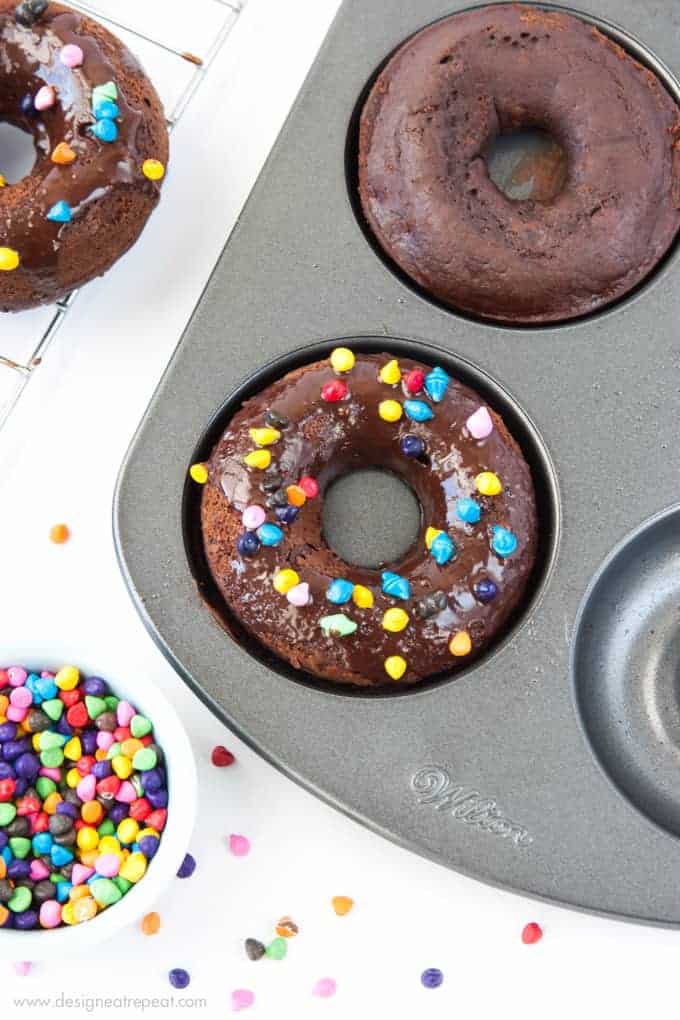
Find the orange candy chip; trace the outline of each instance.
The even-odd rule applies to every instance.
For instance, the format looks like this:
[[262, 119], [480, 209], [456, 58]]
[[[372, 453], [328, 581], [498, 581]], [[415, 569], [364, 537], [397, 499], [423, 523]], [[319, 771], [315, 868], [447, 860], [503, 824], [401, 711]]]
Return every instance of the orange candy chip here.
[[286, 488], [286, 495], [290, 504], [296, 507], [300, 507], [303, 506], [307, 498], [303, 489], [297, 485], [291, 485]]
[[57, 145], [52, 153], [51, 158], [52, 162], [59, 165], [68, 165], [74, 162], [77, 157], [75, 152], [66, 142], [62, 142]]
[[332, 905], [335, 912], [338, 916], [343, 916], [349, 913], [355, 903], [352, 898], [345, 896], [335, 896], [332, 900]]
[[141, 929], [144, 934], [149, 935], [153, 935], [157, 934], [160, 928], [160, 915], [156, 912], [151, 912], [144, 916], [141, 922]]
[[64, 544], [70, 537], [70, 530], [66, 524], [61, 523], [59, 524], [55, 524], [51, 529], [49, 535], [50, 540], [55, 544]]
[[279, 920], [275, 928], [277, 935], [286, 938], [291, 938], [299, 933], [299, 929], [296, 923], [290, 917], [286, 916]]
[[0, 926], [4, 924], [7, 920], [9, 916], [9, 910], [3, 906], [5, 905], [0, 904]]

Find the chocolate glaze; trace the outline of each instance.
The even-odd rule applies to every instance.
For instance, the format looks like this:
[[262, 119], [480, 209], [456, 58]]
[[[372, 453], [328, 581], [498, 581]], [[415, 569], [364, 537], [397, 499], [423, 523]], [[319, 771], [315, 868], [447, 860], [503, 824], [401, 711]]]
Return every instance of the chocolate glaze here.
[[[418, 284], [447, 305], [483, 317], [511, 323], [539, 323], [574, 318], [611, 303], [634, 288], [667, 252], [680, 226], [680, 110], [656, 77], [596, 28], [572, 16], [516, 4], [475, 9], [441, 20], [406, 41], [380, 74], [361, 113], [359, 147], [359, 191], [364, 214], [381, 248]], [[499, 133], [532, 127], [548, 130], [567, 153], [568, 171], [564, 188], [551, 200], [512, 201], [499, 191], [489, 177], [483, 152]]]
[[[0, 0], [0, 119], [12, 122], [32, 134], [38, 155], [32, 173], [22, 181], [0, 190], [0, 243], [18, 250], [21, 261], [19, 269], [0, 278], [0, 304], [11, 309], [52, 299], [103, 270], [129, 246], [130, 223], [120, 230], [121, 247], [109, 221], [109, 251], [98, 252], [101, 237], [88, 254], [89, 269], [78, 266], [76, 280], [65, 265], [64, 240], [73, 233], [91, 204], [99, 207], [98, 215], [88, 218], [99, 229], [99, 221], [131, 203], [135, 209], [137, 234], [160, 197], [160, 183], [146, 179], [140, 170], [145, 157], [167, 161], [167, 135], [159, 102], [135, 58], [98, 23], [54, 3], [31, 29], [16, 23], [13, 3]], [[92, 88], [113, 80], [118, 88], [118, 139], [112, 143], [100, 143], [93, 135]], [[33, 117], [22, 116], [18, 105], [23, 94], [35, 95], [43, 85], [52, 85], [57, 93], [57, 104]], [[69, 43], [77, 44], [84, 52], [84, 64], [73, 70], [59, 60], [59, 51]], [[53, 223], [45, 217], [50, 208], [62, 199], [72, 207], [74, 219], [70, 224]], [[71, 165], [56, 165], [50, 155], [60, 142], [65, 142], [76, 152], [77, 158]], [[120, 202], [122, 195], [134, 189], [143, 201]]]
[[[520, 604], [536, 556], [537, 524], [534, 490], [529, 467], [500, 418], [493, 413], [495, 428], [487, 440], [473, 440], [464, 422], [483, 403], [473, 391], [452, 379], [430, 422], [416, 424], [404, 416], [396, 425], [382, 421], [376, 412], [380, 400], [409, 398], [402, 386], [383, 385], [377, 374], [390, 355], [358, 355], [354, 369], [344, 376], [350, 395], [340, 403], [325, 403], [320, 397], [321, 386], [335, 376], [328, 362], [319, 362], [292, 372], [243, 405], [215, 447], [209, 459], [209, 480], [202, 493], [201, 518], [204, 546], [211, 573], [231, 612], [260, 642], [297, 667], [328, 679], [365, 686], [391, 683], [383, 667], [386, 656], [400, 654], [409, 666], [399, 685], [464, 667], [488, 647]], [[423, 509], [419, 539], [401, 560], [375, 570], [346, 564], [326, 545], [322, 536], [322, 495], [331, 482], [348, 471], [375, 466], [394, 472], [412, 487]], [[240, 558], [236, 550], [243, 509], [253, 503], [266, 506], [262, 471], [245, 467], [243, 457], [253, 448], [248, 429], [263, 426], [266, 410], [274, 408], [292, 421], [278, 442], [270, 448], [273, 463], [288, 485], [309, 474], [320, 482], [320, 496], [305, 503], [293, 525], [283, 527], [285, 538], [277, 548], [262, 547], [253, 559]], [[373, 591], [374, 608], [360, 610], [352, 603], [335, 607], [324, 598], [329, 581], [340, 576]], [[313, 602], [297, 609], [271, 587], [275, 570], [292, 566], [310, 586]], [[440, 568], [424, 547], [427, 526], [447, 530], [458, 548], [455, 560]], [[381, 594], [381, 569], [390, 569], [411, 581], [412, 596], [406, 603]], [[503, 524], [518, 536], [518, 552], [503, 561], [490, 550], [492, 525]], [[318, 619], [342, 611], [359, 625], [352, 636], [324, 638]], [[447, 608], [425, 621], [415, 617], [417, 599], [436, 589], [447, 592]], [[496, 471], [504, 485], [502, 494], [488, 499], [475, 494], [474, 477], [483, 470]], [[465, 525], [454, 513], [457, 498], [471, 495], [482, 504], [482, 518], [478, 525]], [[398, 635], [382, 629], [382, 614], [393, 605], [407, 610], [411, 621]], [[473, 654], [463, 659], [454, 659], [447, 647], [453, 632], [468, 629], [473, 641]], [[409, 432], [425, 440], [427, 457], [416, 462], [400, 453], [399, 438]], [[495, 581], [500, 589], [494, 601], [484, 606], [473, 596], [473, 583], [485, 576]], [[427, 367], [406, 359], [399, 359], [402, 372]], [[272, 510], [266, 519], [278, 524]]]

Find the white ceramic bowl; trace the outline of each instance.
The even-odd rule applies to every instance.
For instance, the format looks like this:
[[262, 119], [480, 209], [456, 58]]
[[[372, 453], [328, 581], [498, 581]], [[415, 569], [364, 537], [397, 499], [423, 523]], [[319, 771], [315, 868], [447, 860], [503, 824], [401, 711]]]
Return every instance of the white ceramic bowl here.
[[197, 795], [196, 766], [188, 736], [174, 708], [155, 684], [132, 668], [126, 676], [110, 675], [106, 671], [103, 663], [84, 663], [76, 659], [46, 659], [14, 651], [10, 656], [0, 648], [0, 666], [21, 665], [29, 669], [56, 669], [65, 664], [73, 664], [80, 669], [83, 676], [97, 675], [105, 679], [114, 694], [127, 699], [154, 724], [154, 737], [165, 752], [169, 794], [167, 825], [162, 833], [159, 848], [143, 878], [117, 903], [107, 908], [91, 920], [74, 926], [62, 926], [57, 929], [24, 931], [0, 928], [0, 959], [31, 961], [78, 952], [110, 937], [129, 924], [141, 920], [176, 874], [188, 847], [195, 818]]

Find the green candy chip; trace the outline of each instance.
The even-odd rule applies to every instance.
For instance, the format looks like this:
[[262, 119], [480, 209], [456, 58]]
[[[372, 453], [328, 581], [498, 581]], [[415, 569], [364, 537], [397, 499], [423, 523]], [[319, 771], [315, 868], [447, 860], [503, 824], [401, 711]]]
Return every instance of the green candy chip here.
[[42, 702], [40, 708], [52, 721], [58, 721], [62, 715], [65, 707], [63, 702], [60, 699], [56, 698]]
[[9, 840], [9, 847], [15, 858], [22, 860], [27, 857], [31, 849], [31, 840], [25, 837], [11, 837]]
[[132, 736], [139, 739], [145, 736], [151, 732], [153, 727], [151, 721], [147, 718], [141, 715], [134, 715], [130, 723], [130, 728]]
[[0, 828], [9, 825], [14, 819], [17, 813], [14, 804], [10, 803], [0, 803]]

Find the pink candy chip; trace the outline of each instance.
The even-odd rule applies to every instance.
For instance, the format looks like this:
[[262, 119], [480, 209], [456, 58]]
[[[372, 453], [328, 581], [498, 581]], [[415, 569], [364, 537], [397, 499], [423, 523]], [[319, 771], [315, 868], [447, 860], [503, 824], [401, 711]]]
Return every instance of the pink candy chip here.
[[10, 685], [14, 687], [22, 686], [26, 680], [28, 675], [26, 671], [22, 667], [14, 666], [8, 669], [8, 673]]
[[78, 46], [74, 44], [67, 44], [62, 49], [60, 53], [60, 60], [65, 66], [73, 69], [82, 65], [84, 60], [84, 54], [82, 49]]
[[51, 779], [58, 783], [62, 780], [61, 770], [57, 768], [53, 768], [41, 767], [38, 775], [44, 776]]
[[94, 873], [94, 869], [79, 863], [74, 863], [71, 877], [71, 881], [74, 886], [83, 885]]
[[116, 796], [116, 800], [123, 803], [132, 803], [137, 797], [137, 793], [132, 783], [127, 780], [122, 782]]
[[106, 878], [112, 878], [118, 875], [120, 867], [121, 861], [117, 854], [105, 854], [96, 859], [95, 864], [95, 869], [98, 874]]
[[255, 998], [254, 993], [248, 989], [237, 989], [232, 992], [231, 996], [232, 1010], [235, 1011], [246, 1009], [253, 1005]]
[[108, 751], [115, 741], [113, 733], [106, 731], [99, 731], [96, 738], [97, 748]]
[[86, 776], [77, 784], [76, 789], [77, 794], [81, 801], [86, 802], [94, 800], [96, 793], [96, 779], [94, 775], [91, 774]]
[[249, 505], [244, 511], [242, 517], [242, 523], [247, 530], [255, 530], [265, 522], [266, 516], [264, 509], [258, 505]]
[[116, 712], [117, 721], [120, 727], [127, 727], [136, 713], [136, 709], [127, 701], [120, 701], [117, 707]]
[[34, 105], [36, 110], [43, 111], [48, 109], [55, 105], [56, 101], [56, 91], [52, 86], [47, 85], [40, 88], [34, 99]]
[[43, 861], [36, 859], [32, 859], [30, 867], [30, 877], [32, 881], [38, 882], [48, 878], [50, 873], [48, 868]]
[[28, 708], [33, 702], [33, 697], [29, 689], [25, 687], [20, 687], [13, 690], [10, 695], [10, 704], [18, 708]]
[[313, 994], [322, 998], [329, 998], [336, 994], [337, 988], [336, 982], [333, 978], [325, 977], [317, 981], [313, 988]]
[[308, 604], [309, 600], [309, 584], [306, 582], [302, 582], [290, 589], [286, 594], [287, 600], [293, 605], [297, 607], [302, 607]]
[[14, 705], [10, 705], [6, 712], [6, 719], [13, 722], [20, 722], [24, 720], [28, 712], [27, 708], [19, 708]]
[[60, 904], [55, 900], [48, 900], [41, 905], [39, 915], [39, 919], [41, 927], [49, 929], [58, 927], [61, 922], [61, 917], [62, 909]]
[[483, 439], [489, 436], [493, 430], [493, 421], [489, 412], [485, 406], [482, 406], [466, 420], [466, 426], [471, 436], [476, 439]]
[[235, 834], [231, 834], [229, 837], [229, 847], [232, 854], [239, 857], [246, 856], [250, 850], [250, 842], [246, 836]]
[[27, 976], [31, 970], [32, 964], [31, 962], [24, 961], [20, 962], [15, 962], [13, 965], [13, 969], [16, 974], [20, 976]]

